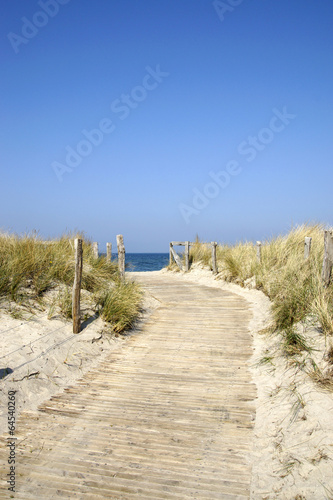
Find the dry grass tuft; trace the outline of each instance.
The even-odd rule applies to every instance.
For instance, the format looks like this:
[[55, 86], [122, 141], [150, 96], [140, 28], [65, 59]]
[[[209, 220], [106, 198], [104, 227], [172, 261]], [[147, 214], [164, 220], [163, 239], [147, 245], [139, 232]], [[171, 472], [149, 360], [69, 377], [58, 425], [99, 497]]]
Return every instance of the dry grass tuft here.
[[328, 368], [325, 370], [320, 369], [318, 366], [314, 366], [308, 373], [311, 379], [319, 385], [321, 389], [331, 391], [333, 391], [333, 368]]
[[102, 308], [101, 315], [103, 319], [111, 324], [115, 332], [120, 333], [129, 328], [132, 327], [140, 312], [140, 307], [142, 295], [141, 289], [137, 283], [118, 281], [116, 285], [104, 291], [100, 296], [98, 303]]
[[[49, 319], [57, 308], [63, 317], [70, 320], [72, 313], [72, 299], [71, 294], [74, 277], [74, 238], [79, 237], [83, 239], [83, 264], [82, 289], [89, 293], [95, 310], [104, 313], [104, 319], [114, 325], [119, 332], [132, 324], [135, 316], [138, 312], [141, 300], [137, 285], [133, 283], [123, 283], [119, 278], [118, 265], [114, 262], [107, 262], [106, 257], [93, 258], [92, 243], [81, 234], [67, 234], [58, 239], [46, 242], [41, 240], [36, 234], [22, 236], [4, 234], [0, 236], [0, 295], [2, 307], [7, 309], [14, 317], [21, 318], [26, 311], [33, 311], [42, 306], [48, 295], [58, 291], [50, 306]], [[122, 300], [122, 306], [110, 308], [111, 296], [115, 302]], [[102, 302], [107, 304], [109, 312], [103, 311]], [[109, 300], [104, 299], [109, 296]]]

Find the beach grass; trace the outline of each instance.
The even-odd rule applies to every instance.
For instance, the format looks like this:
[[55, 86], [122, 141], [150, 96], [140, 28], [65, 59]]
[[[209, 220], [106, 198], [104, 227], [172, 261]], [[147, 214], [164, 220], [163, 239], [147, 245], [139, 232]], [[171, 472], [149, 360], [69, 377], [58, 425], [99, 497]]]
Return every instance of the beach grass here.
[[[323, 227], [319, 225], [309, 226], [303, 225], [293, 229], [286, 235], [273, 238], [262, 243], [262, 256], [261, 263], [257, 263], [255, 243], [250, 242], [240, 243], [233, 246], [217, 245], [217, 264], [219, 272], [219, 278], [245, 286], [248, 279], [255, 279], [255, 287], [262, 290], [272, 300], [275, 324], [278, 329], [290, 328], [310, 314], [315, 315], [322, 325], [323, 330], [329, 334], [333, 334], [333, 291], [332, 286], [326, 288], [322, 286], [321, 276], [324, 248]], [[211, 248], [209, 244], [197, 241], [190, 249], [190, 257], [192, 262], [197, 262], [211, 266]], [[304, 260], [304, 240], [306, 236], [312, 236], [312, 245], [309, 259]]]
[[[218, 278], [244, 286], [252, 282], [253, 287], [263, 291], [270, 299], [272, 303], [273, 324], [271, 329], [282, 334], [285, 351], [291, 354], [296, 353], [302, 350], [309, 352], [311, 348], [301, 334], [297, 332], [297, 325], [301, 322], [308, 322], [317, 323], [323, 334], [329, 336], [333, 335], [333, 284], [325, 288], [322, 284], [321, 276], [324, 250], [324, 226], [318, 225], [303, 225], [295, 227], [286, 235], [274, 237], [262, 243], [261, 262], [257, 261], [255, 244], [251, 242], [238, 243], [232, 246], [218, 244], [217, 253]], [[211, 245], [197, 240], [190, 250], [190, 258], [193, 263], [200, 263], [212, 267], [211, 256]], [[304, 260], [304, 245], [305, 237], [312, 237], [312, 245], [309, 259]]]
[[[62, 317], [70, 319], [72, 310], [71, 294], [74, 278], [74, 238], [79, 237], [83, 239], [83, 260], [82, 289], [87, 291], [91, 296], [91, 302], [94, 308], [102, 314], [104, 319], [121, 331], [133, 324], [140, 308], [141, 297], [138, 291], [138, 285], [131, 282], [124, 284], [120, 279], [117, 263], [106, 261], [106, 257], [94, 258], [91, 242], [81, 234], [67, 234], [55, 240], [43, 241], [36, 233], [28, 235], [0, 234], [0, 292], [1, 306], [8, 309], [8, 305], [13, 304], [32, 311], [37, 304], [42, 304], [49, 292], [59, 290], [52, 304], [53, 309], [56, 305]], [[111, 297], [123, 297], [123, 307], [113, 310], [110, 306]], [[103, 311], [104, 303], [109, 312]], [[17, 308], [9, 307], [9, 309], [17, 312]], [[104, 299], [109, 296], [109, 300]]]
[[117, 280], [115, 285], [101, 292], [97, 301], [97, 304], [101, 306], [101, 315], [103, 319], [111, 324], [115, 332], [121, 332], [133, 326], [134, 323], [140, 311], [140, 306], [142, 295], [142, 291], [140, 287], [137, 283]]

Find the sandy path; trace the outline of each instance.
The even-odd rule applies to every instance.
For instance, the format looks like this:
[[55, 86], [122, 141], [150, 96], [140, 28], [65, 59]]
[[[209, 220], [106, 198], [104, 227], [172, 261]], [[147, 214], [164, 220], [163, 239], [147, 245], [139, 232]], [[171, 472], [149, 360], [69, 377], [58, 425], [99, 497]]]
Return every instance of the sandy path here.
[[[141, 331], [122, 346], [110, 353], [96, 369], [84, 375], [80, 381], [61, 394], [42, 404], [38, 412], [23, 413], [17, 423], [17, 491], [14, 498], [40, 498], [124, 498], [192, 498], [201, 499], [248, 498], [250, 494], [251, 468], [249, 457], [252, 447], [256, 388], [252, 382], [248, 364], [252, 351], [248, 325], [251, 315], [247, 301], [232, 292], [190, 283], [177, 277], [154, 273], [146, 273], [140, 279], [160, 304]], [[1, 455], [1, 463], [5, 462], [6, 449]], [[2, 488], [2, 499], [7, 492]]]

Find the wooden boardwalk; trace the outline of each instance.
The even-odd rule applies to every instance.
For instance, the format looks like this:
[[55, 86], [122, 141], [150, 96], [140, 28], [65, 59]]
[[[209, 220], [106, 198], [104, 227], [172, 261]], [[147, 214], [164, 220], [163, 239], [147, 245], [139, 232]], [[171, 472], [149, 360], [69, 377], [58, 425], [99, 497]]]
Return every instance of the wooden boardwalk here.
[[[249, 498], [251, 470], [248, 459], [251, 448], [256, 390], [247, 365], [252, 352], [248, 323], [251, 316], [247, 302], [241, 297], [226, 291], [188, 282], [172, 275], [139, 272], [137, 277], [161, 303], [139, 333], [115, 351], [93, 371], [87, 374], [74, 386], [42, 405], [37, 412], [23, 413], [17, 422], [16, 499], [133, 499], [238, 499]], [[0, 460], [2, 472], [0, 498], [10, 498], [4, 478], [8, 470], [8, 450], [2, 441]]]

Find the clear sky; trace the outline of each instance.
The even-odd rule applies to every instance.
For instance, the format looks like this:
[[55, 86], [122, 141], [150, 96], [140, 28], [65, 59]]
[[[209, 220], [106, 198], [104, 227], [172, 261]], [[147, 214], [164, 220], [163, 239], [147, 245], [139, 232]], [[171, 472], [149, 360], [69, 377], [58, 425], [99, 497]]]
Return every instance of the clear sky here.
[[104, 250], [106, 240], [116, 244], [116, 234], [123, 234], [128, 252], [167, 252], [170, 240], [193, 240], [197, 233], [202, 240], [232, 243], [241, 240], [256, 240], [287, 232], [292, 225], [312, 221], [333, 225], [332, 185], [333, 91], [333, 0], [93, 0], [12, 0], [3, 4], [1, 19], [1, 154], [2, 186], [0, 202], [0, 228], [20, 233], [37, 229], [43, 237], [57, 236], [68, 230], [82, 230]]

